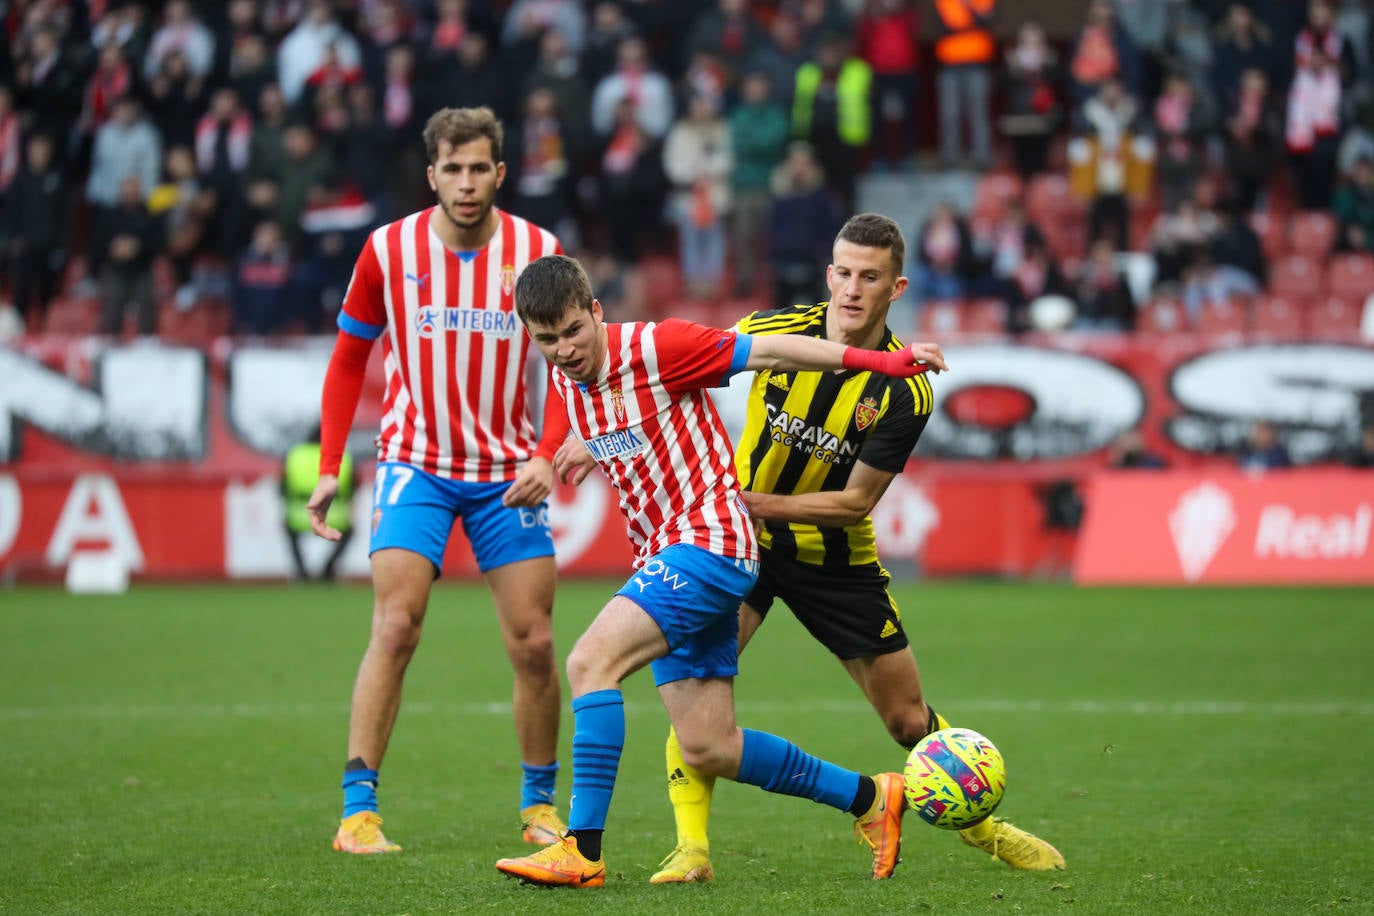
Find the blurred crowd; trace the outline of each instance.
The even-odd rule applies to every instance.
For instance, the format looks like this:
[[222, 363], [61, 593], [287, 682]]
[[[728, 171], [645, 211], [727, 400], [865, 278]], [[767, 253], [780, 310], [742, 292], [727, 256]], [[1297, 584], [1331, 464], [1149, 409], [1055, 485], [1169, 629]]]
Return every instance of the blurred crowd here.
[[54, 302], [97, 302], [90, 331], [158, 333], [162, 316], [225, 303], [234, 333], [327, 332], [368, 230], [430, 203], [420, 129], [440, 106], [490, 105], [505, 122], [507, 177], [498, 203], [555, 231], [623, 318], [664, 308], [645, 264], [672, 259], [676, 295], [685, 300], [749, 299], [767, 304], [819, 299], [833, 233], [855, 207], [863, 175], [974, 174], [974, 199], [937, 204], [910, 232], [912, 301], [932, 316], [941, 304], [990, 303], [997, 328], [1126, 331], [1147, 320], [1203, 327], [1220, 306], [1254, 305], [1275, 289], [1363, 300], [1374, 288], [1374, 38], [1369, 4], [1360, 0], [1086, 0], [1069, 28], [1052, 38], [1032, 5], [980, 0], [197, 0], [0, 0], [0, 296], [32, 333], [51, 328]]

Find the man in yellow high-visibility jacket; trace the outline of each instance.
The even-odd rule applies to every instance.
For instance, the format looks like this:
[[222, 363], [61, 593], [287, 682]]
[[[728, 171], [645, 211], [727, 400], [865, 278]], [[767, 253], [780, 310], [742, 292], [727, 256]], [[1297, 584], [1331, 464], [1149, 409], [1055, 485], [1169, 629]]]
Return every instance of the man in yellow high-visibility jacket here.
[[[321, 446], [319, 429], [317, 427], [308, 439], [288, 449], [283, 460], [281, 487], [284, 506], [284, 527], [298, 579], [309, 580], [311, 576], [304, 561], [299, 541], [299, 535], [310, 535], [312, 531], [307, 505], [317, 484]], [[339, 493], [328, 510], [328, 524], [342, 533], [340, 541], [331, 542], [331, 552], [320, 574], [320, 579], [333, 580], [337, 562], [346, 548], [353, 533], [351, 517], [352, 497], [357, 483], [353, 458], [345, 451], [339, 474]]]

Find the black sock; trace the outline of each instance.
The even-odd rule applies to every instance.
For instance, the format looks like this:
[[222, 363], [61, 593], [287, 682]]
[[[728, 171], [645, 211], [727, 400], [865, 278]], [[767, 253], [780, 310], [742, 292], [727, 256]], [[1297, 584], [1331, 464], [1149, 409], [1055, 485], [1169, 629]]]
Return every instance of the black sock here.
[[346, 773], [351, 771], [371, 769], [361, 757], [356, 757], [347, 761], [345, 768]]
[[877, 792], [876, 784], [872, 778], [867, 776], [861, 776], [857, 794], [848, 812], [856, 817], [862, 817], [872, 806], [876, 798]]
[[569, 831], [569, 835], [576, 840], [579, 852], [587, 859], [594, 862], [601, 858], [601, 851], [603, 830], [580, 829], [580, 830]]

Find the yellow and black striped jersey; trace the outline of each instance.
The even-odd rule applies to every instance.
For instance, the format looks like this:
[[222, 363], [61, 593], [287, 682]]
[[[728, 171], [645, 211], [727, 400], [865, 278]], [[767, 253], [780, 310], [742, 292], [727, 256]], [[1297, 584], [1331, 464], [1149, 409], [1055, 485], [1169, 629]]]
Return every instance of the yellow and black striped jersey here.
[[[872, 372], [778, 372], [759, 370], [750, 387], [745, 425], [736, 449], [736, 471], [745, 490], [783, 494], [844, 490], [856, 460], [883, 471], [900, 473], [917, 442], [932, 409], [933, 395], [927, 375], [901, 380]], [[871, 518], [844, 528], [766, 521], [760, 544], [778, 553], [810, 564], [847, 566], [878, 562]], [[737, 323], [741, 332], [753, 335], [792, 333], [824, 338], [828, 302], [753, 313]], [[886, 328], [877, 350], [898, 350], [903, 346]]]

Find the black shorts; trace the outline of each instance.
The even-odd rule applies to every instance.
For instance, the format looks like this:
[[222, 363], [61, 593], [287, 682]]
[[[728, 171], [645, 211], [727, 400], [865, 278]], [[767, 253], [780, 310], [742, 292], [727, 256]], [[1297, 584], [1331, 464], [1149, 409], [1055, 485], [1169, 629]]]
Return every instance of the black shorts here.
[[745, 598], [746, 603], [765, 618], [775, 599], [781, 599], [813, 637], [842, 660], [873, 657], [904, 649], [908, 646], [899, 611], [888, 590], [891, 575], [877, 563], [857, 566], [823, 567], [779, 556], [766, 549], [761, 551], [760, 575], [754, 588]]

